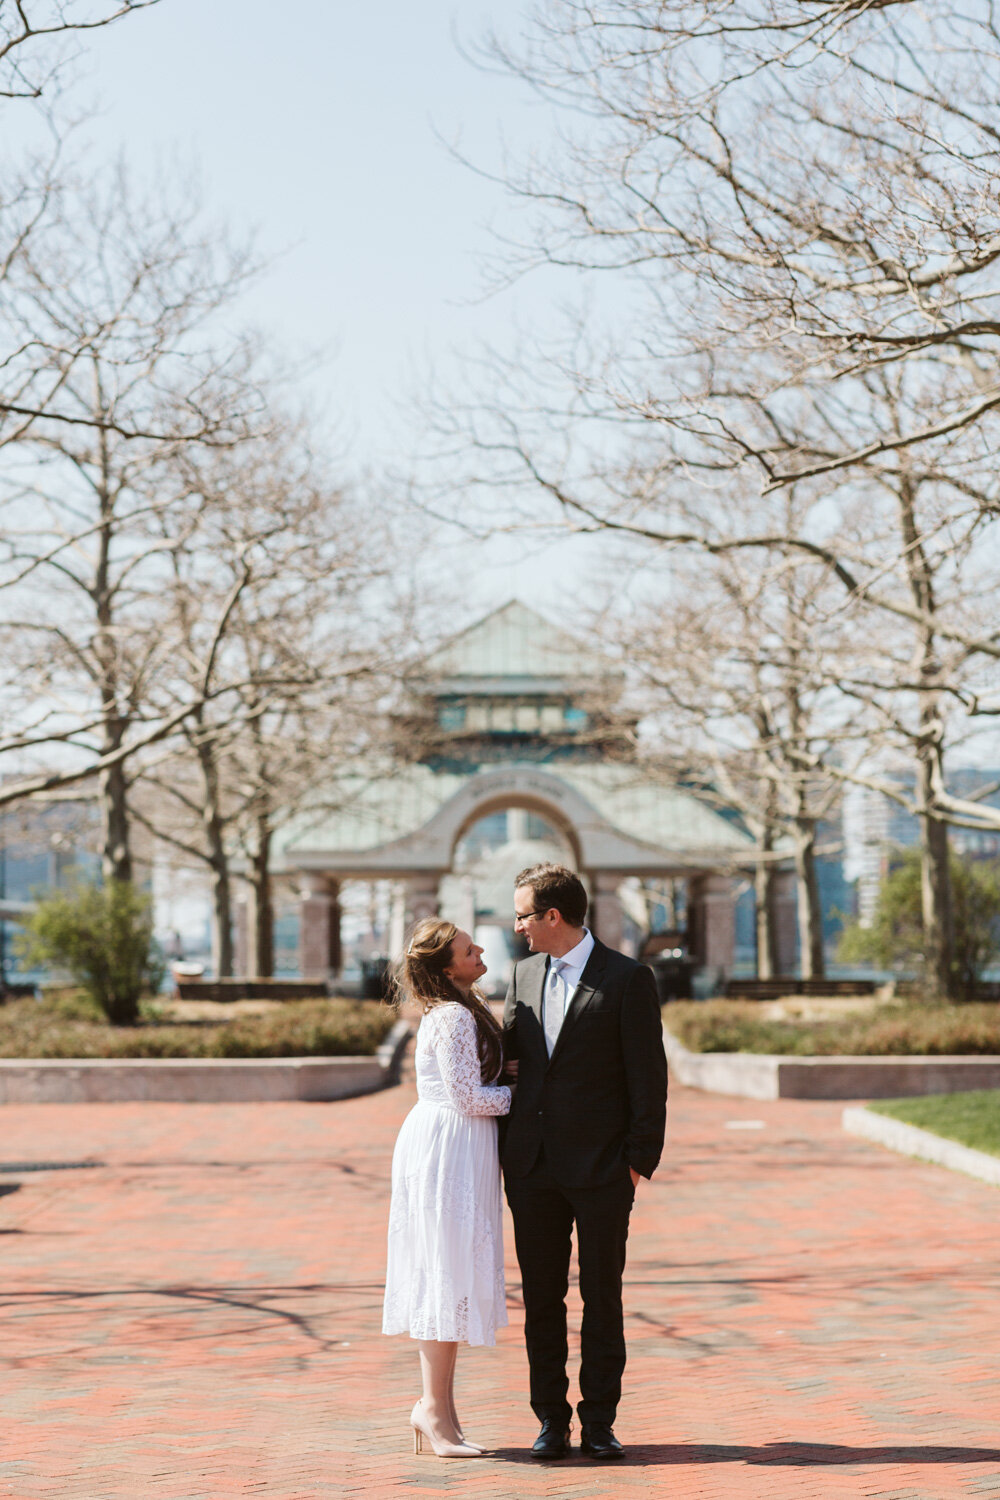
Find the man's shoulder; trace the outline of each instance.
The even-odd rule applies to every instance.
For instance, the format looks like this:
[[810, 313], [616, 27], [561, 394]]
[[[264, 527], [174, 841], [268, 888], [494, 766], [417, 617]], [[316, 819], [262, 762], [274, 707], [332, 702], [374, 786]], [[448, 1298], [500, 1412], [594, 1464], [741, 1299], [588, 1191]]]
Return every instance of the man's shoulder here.
[[547, 961], [547, 955], [543, 953], [531, 953], [526, 957], [516, 961], [514, 965], [514, 973], [520, 977], [530, 973], [539, 968], [544, 968]]
[[595, 954], [603, 964], [606, 980], [628, 981], [638, 970], [650, 968], [646, 963], [596, 940], [595, 945]]

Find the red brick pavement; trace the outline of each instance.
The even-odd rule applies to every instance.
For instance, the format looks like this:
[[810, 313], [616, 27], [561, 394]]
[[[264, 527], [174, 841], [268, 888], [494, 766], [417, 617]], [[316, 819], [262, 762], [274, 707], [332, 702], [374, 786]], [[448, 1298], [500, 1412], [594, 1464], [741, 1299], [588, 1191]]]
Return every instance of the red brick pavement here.
[[[451, 1463], [412, 1455], [406, 1419], [417, 1390], [416, 1354], [408, 1341], [378, 1334], [390, 1147], [413, 1093], [409, 1084], [380, 1095], [328, 1105], [7, 1107], [0, 1111], [0, 1163], [94, 1158], [95, 1169], [0, 1175], [0, 1495], [18, 1500], [226, 1500], [231, 1497], [313, 1500], [352, 1495], [606, 1497], [639, 1493], [682, 1500], [846, 1500], [924, 1500], [1000, 1496], [1000, 1289], [997, 1190], [841, 1134], [839, 1105], [734, 1101], [678, 1090], [672, 1095], [667, 1165], [637, 1196], [626, 1299], [630, 1360], [618, 1430], [631, 1456], [614, 1470], [578, 1459], [541, 1469], [524, 1456], [536, 1428], [526, 1403], [516, 1265], [508, 1261], [512, 1322], [497, 1349], [461, 1352], [459, 1400], [467, 1430], [494, 1450], [485, 1460]], [[726, 1128], [748, 1118], [765, 1122], [760, 1130]]]

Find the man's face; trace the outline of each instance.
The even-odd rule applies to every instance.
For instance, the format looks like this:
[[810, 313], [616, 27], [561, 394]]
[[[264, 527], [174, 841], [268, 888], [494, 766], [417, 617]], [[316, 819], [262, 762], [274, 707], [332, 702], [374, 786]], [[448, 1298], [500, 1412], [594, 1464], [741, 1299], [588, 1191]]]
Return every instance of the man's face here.
[[534, 891], [529, 885], [515, 889], [514, 904], [515, 911], [514, 930], [524, 936], [531, 951], [546, 953], [551, 951], [549, 944], [554, 940], [559, 915], [554, 908], [539, 910]]

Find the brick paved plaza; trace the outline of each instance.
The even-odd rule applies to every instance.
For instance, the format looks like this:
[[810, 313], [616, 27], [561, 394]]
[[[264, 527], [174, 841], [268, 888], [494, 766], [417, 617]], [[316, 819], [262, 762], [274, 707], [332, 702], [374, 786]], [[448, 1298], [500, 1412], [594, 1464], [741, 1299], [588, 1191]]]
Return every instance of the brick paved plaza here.
[[617, 1429], [631, 1456], [615, 1469], [578, 1460], [541, 1469], [524, 1456], [537, 1427], [526, 1404], [516, 1265], [508, 1254], [511, 1323], [496, 1350], [460, 1354], [460, 1408], [469, 1434], [492, 1448], [491, 1457], [468, 1463], [413, 1457], [406, 1418], [419, 1386], [413, 1346], [378, 1334], [391, 1142], [414, 1095], [410, 1083], [377, 1096], [327, 1105], [6, 1107], [0, 1114], [0, 1159], [5, 1163], [95, 1159], [91, 1170], [0, 1174], [2, 1408], [0, 1494], [20, 1500], [140, 1497], [192, 1500], [261, 1495], [286, 1500], [353, 1495], [593, 1497], [635, 1493], [684, 1500], [810, 1500], [815, 1497], [921, 1500], [1000, 1496], [998, 1191], [938, 1168], [914, 1163], [842, 1134], [839, 1105], [746, 1102], [675, 1090], [671, 1097], [666, 1164], [653, 1184], [641, 1187], [633, 1227], [626, 1307], [631, 1356]]

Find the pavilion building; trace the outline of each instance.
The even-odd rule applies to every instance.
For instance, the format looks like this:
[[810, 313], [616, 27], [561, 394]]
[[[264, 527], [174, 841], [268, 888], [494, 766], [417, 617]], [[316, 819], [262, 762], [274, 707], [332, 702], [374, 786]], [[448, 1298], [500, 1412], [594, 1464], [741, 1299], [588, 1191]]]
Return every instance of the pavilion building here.
[[[591, 894], [591, 928], [607, 944], [622, 947], [628, 926], [622, 897], [639, 882], [682, 883], [687, 947], [696, 963], [728, 973], [733, 965], [735, 876], [752, 865], [753, 842], [744, 830], [681, 786], [657, 779], [636, 760], [618, 709], [624, 675], [532, 608], [512, 600], [442, 645], [410, 683], [410, 709], [395, 722], [397, 732], [378, 760], [358, 767], [284, 826], [276, 839], [275, 872], [300, 892], [300, 972], [333, 978], [341, 967], [340, 896], [345, 882], [390, 882], [395, 895], [391, 943], [398, 952], [413, 921], [439, 912], [478, 934], [484, 921], [510, 930], [513, 873], [539, 856], [557, 857], [577, 870]], [[489, 888], [501, 872], [509, 897]]]

